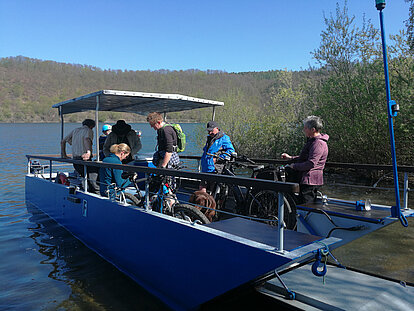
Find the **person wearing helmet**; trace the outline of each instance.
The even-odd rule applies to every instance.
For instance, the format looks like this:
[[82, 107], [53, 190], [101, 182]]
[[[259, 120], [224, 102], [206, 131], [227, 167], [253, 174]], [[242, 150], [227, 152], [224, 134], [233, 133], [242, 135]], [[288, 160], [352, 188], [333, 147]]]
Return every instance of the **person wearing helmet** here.
[[112, 128], [112, 126], [108, 124], [104, 124], [102, 128], [102, 130], [103, 134], [107, 136], [111, 132]]
[[100, 152], [99, 154], [100, 160], [104, 159], [105, 157], [105, 155], [103, 151], [104, 145], [108, 135], [110, 134], [112, 130], [112, 126], [108, 124], [104, 124], [102, 128], [102, 133], [100, 137], [99, 138], [99, 148]]

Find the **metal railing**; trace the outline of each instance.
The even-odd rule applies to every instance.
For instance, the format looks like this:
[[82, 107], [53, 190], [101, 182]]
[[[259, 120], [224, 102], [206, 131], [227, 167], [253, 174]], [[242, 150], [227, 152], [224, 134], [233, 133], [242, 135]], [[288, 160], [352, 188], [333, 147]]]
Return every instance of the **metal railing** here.
[[[67, 159], [45, 155], [26, 155], [28, 162], [28, 174], [31, 174], [30, 167], [32, 159], [49, 161], [49, 181], [52, 182], [53, 167], [53, 162], [77, 164], [84, 166], [84, 172], [85, 176], [83, 182], [84, 191], [88, 193], [88, 188], [87, 181], [88, 177], [87, 168], [89, 166], [103, 168], [110, 168], [139, 173], [144, 173], [146, 178], [145, 193], [146, 209], [149, 205], [149, 193], [148, 174], [154, 174], [165, 175], [199, 180], [237, 185], [248, 187], [253, 187], [273, 191], [278, 193], [278, 219], [284, 220], [284, 193], [299, 193], [299, 185], [296, 183], [272, 181], [270, 180], [255, 179], [244, 177], [219, 175], [206, 173], [198, 173], [180, 170], [152, 168], [141, 166], [117, 164], [112, 164], [100, 162], [87, 161]], [[278, 221], [278, 231], [279, 235], [278, 244], [278, 252], [284, 252], [283, 237], [283, 221]]]
[[[391, 165], [360, 164], [355, 163], [326, 162], [325, 167], [330, 168], [357, 169], [362, 170], [360, 169], [371, 171], [382, 171], [393, 172], [393, 166]], [[409, 188], [409, 184], [408, 173], [414, 173], [414, 166], [398, 166], [399, 172], [404, 172], [403, 193], [403, 208], [406, 209], [408, 208], [408, 193], [412, 190]], [[254, 162], [262, 164], [283, 165], [290, 163], [286, 160], [273, 159], [254, 158], [249, 158]], [[194, 160], [198, 162], [197, 166], [200, 172], [200, 156], [188, 156], [180, 155], [180, 158], [183, 159]], [[357, 188], [367, 188], [366, 186], [357, 185], [353, 184], [334, 184], [340, 186], [351, 186]], [[383, 177], [381, 177], [374, 185], [368, 188], [374, 189], [381, 189], [376, 186]], [[394, 190], [394, 188], [380, 188], [383, 189], [390, 190]]]

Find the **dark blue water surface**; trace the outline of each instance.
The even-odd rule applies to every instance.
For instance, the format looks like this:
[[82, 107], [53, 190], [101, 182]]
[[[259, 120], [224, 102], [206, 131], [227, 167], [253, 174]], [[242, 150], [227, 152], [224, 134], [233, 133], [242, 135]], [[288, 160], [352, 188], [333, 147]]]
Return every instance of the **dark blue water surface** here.
[[[166, 309], [163, 304], [107, 262], [86, 247], [65, 230], [40, 211], [25, 205], [24, 178], [27, 168], [26, 154], [60, 154], [60, 124], [0, 124], [0, 217], [0, 310], [155, 310]], [[146, 124], [132, 124], [133, 128], [142, 132], [143, 153], [153, 153], [155, 146], [155, 131]], [[187, 135], [188, 146], [187, 150], [188, 154], [196, 154], [199, 147], [194, 143], [194, 135], [197, 124], [181, 124]], [[65, 124], [65, 135], [79, 124]], [[66, 149], [70, 152], [70, 146]]]
[[[161, 310], [166, 308], [161, 302], [86, 247], [65, 230], [37, 209], [25, 206], [24, 179], [27, 168], [26, 154], [60, 154], [60, 124], [0, 124], [0, 289], [0, 310]], [[414, 282], [414, 222], [410, 219], [410, 228], [403, 228], [397, 223], [349, 244], [337, 250], [337, 257], [344, 263], [376, 273], [383, 274], [403, 280]], [[346, 199], [364, 198], [368, 195], [377, 197], [385, 196], [385, 200], [392, 204], [392, 193], [376, 193], [326, 187], [326, 190], [338, 197], [344, 194]], [[146, 124], [133, 124], [134, 129], [142, 131], [143, 153], [152, 153], [155, 147], [155, 132]], [[195, 142], [198, 124], [181, 124], [187, 134], [188, 145], [186, 154], [200, 154], [200, 148]], [[78, 126], [78, 124], [66, 124], [65, 133]]]

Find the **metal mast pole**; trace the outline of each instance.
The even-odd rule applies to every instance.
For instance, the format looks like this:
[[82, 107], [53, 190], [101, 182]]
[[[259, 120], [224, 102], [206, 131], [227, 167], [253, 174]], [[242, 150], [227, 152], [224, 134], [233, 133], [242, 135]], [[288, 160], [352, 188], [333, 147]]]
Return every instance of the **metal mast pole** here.
[[393, 118], [397, 116], [399, 110], [399, 106], [395, 101], [391, 100], [389, 77], [388, 68], [387, 54], [387, 50], [385, 36], [384, 19], [382, 10], [385, 8], [385, 0], [376, 0], [376, 7], [379, 12], [381, 32], [382, 46], [383, 55], [384, 71], [386, 91], [387, 106], [388, 116], [388, 122], [390, 138], [392, 159], [393, 171], [395, 194], [396, 206], [392, 206], [391, 211], [391, 217], [398, 217], [403, 225], [406, 226], [408, 225], [407, 221], [401, 212], [400, 198], [398, 178], [398, 174], [396, 156], [395, 143], [393, 122]]

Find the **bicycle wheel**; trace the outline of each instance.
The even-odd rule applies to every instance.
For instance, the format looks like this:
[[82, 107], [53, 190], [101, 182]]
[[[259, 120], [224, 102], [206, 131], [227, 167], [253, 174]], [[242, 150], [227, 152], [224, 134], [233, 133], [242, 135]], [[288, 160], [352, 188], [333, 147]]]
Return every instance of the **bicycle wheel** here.
[[[275, 191], [263, 190], [255, 194], [250, 202], [248, 212], [250, 216], [259, 218], [272, 220], [273, 221], [264, 221], [271, 225], [277, 225], [277, 222], [273, 220], [277, 220], [278, 220], [278, 195]], [[296, 219], [296, 206], [294, 203], [290, 203], [288, 199], [285, 194], [284, 199], [284, 222], [287, 229], [295, 229], [297, 220]]]
[[131, 205], [137, 206], [141, 206], [142, 204], [141, 200], [140, 200], [134, 195], [130, 193], [125, 192], [124, 194], [126, 202]]
[[193, 223], [193, 222], [201, 224], [207, 224], [211, 222], [207, 219], [207, 218], [200, 210], [193, 206], [188, 204], [178, 204], [174, 205], [174, 211], [173, 216], [177, 218], [185, 220]]
[[216, 212], [214, 216], [214, 221], [219, 220], [222, 218], [223, 214], [218, 211], [225, 210], [226, 204], [227, 199], [229, 194], [229, 188], [227, 185], [220, 183], [216, 183], [211, 193], [216, 203]]

